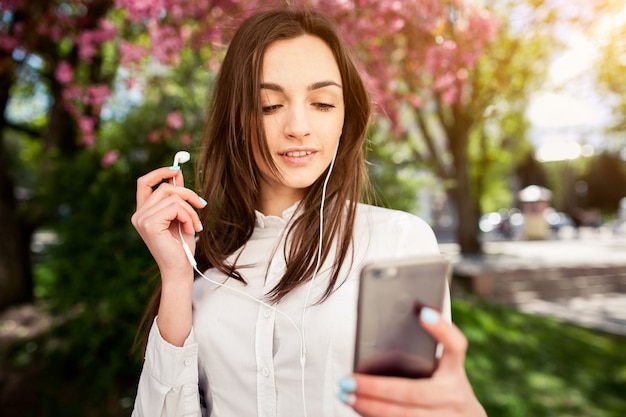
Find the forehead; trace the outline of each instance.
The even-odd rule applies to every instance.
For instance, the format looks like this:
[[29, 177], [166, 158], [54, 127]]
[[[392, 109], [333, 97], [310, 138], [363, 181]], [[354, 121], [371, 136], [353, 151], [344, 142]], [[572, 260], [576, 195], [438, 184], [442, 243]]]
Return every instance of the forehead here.
[[263, 59], [262, 82], [274, 82], [282, 85], [302, 83], [307, 85], [322, 80], [332, 80], [340, 85], [341, 77], [339, 68], [333, 53], [328, 45], [320, 38], [310, 35], [304, 35], [290, 39], [275, 41], [267, 47]]

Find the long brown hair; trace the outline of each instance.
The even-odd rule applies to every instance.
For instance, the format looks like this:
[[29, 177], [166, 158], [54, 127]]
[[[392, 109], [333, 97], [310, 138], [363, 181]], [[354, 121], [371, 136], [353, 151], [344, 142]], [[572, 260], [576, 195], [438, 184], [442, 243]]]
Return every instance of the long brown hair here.
[[[332, 20], [318, 12], [308, 10], [278, 9], [256, 14], [243, 22], [232, 39], [216, 81], [204, 131], [202, 147], [197, 162], [197, 181], [199, 193], [210, 203], [199, 213], [205, 230], [200, 233], [196, 253], [199, 269], [203, 271], [213, 267], [233, 278], [245, 282], [244, 278], [237, 272], [237, 265], [229, 265], [225, 260], [247, 242], [253, 232], [260, 195], [258, 180], [260, 173], [253, 156], [253, 140], [257, 137], [262, 156], [268, 166], [278, 173], [268, 148], [262, 121], [260, 87], [263, 59], [266, 48], [275, 41], [294, 38], [306, 34], [318, 37], [326, 43], [334, 54], [342, 79], [345, 113], [344, 124], [334, 165], [327, 187], [324, 208], [324, 224], [320, 265], [324, 265], [334, 244], [336, 253], [328, 286], [320, 301], [328, 297], [337, 283], [340, 270], [350, 251], [357, 203], [362, 199], [368, 181], [364, 155], [365, 134], [371, 117], [371, 101], [356, 67], [351, 53]], [[267, 295], [270, 301], [277, 302], [293, 289], [311, 279], [316, 268], [319, 232], [321, 197], [327, 170], [307, 189], [299, 207], [300, 212], [290, 226], [287, 235], [286, 271], [280, 282]], [[156, 315], [160, 291], [157, 287], [144, 321], [144, 327]]]
[[[242, 246], [251, 237], [255, 224], [255, 210], [259, 205], [259, 171], [254, 161], [252, 149], [254, 138], [258, 138], [261, 153], [267, 165], [277, 172], [267, 145], [262, 120], [260, 85], [264, 52], [269, 45], [278, 40], [289, 39], [308, 34], [322, 39], [332, 51], [341, 73], [345, 105], [345, 120], [334, 167], [327, 186], [324, 219], [321, 264], [326, 260], [334, 243], [337, 249], [329, 284], [323, 298], [331, 293], [337, 281], [340, 268], [348, 255], [352, 236], [356, 205], [360, 201], [367, 178], [363, 150], [365, 136], [371, 113], [371, 103], [350, 52], [332, 21], [321, 13], [301, 10], [280, 9], [260, 13], [244, 21], [232, 40], [218, 76], [204, 134], [203, 150], [198, 162], [200, 193], [210, 204], [201, 212], [201, 219], [208, 227], [200, 235], [197, 252], [199, 267], [205, 269], [213, 267], [238, 280], [243, 280], [236, 267], [225, 262], [226, 258]], [[287, 236], [286, 271], [282, 279], [268, 294], [271, 301], [278, 301], [294, 288], [312, 278], [316, 266], [319, 237], [319, 215], [324, 177], [324, 173], [306, 191], [300, 206], [301, 213], [290, 226]]]

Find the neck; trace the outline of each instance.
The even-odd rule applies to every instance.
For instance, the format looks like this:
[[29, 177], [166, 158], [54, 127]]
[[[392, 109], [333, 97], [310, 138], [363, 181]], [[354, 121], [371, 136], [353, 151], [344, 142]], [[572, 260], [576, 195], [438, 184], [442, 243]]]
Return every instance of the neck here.
[[280, 190], [272, 189], [271, 192], [261, 192], [261, 198], [260, 205], [258, 209], [260, 212], [267, 216], [276, 216], [280, 217], [286, 209], [294, 205], [297, 201], [301, 200], [304, 194], [303, 190], [293, 189], [289, 188], [284, 190]]

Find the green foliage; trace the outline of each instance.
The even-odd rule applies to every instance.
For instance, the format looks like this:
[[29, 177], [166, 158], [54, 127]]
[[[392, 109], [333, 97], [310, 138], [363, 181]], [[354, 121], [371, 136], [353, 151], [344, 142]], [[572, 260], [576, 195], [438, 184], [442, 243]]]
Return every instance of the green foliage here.
[[490, 416], [509, 417], [543, 416], [576, 417], [580, 416], [611, 417], [623, 416], [626, 412], [626, 359], [623, 354], [624, 338], [603, 334], [558, 322], [552, 319], [520, 313], [506, 307], [475, 301], [455, 299], [453, 303], [453, 319], [469, 340], [466, 368], [475, 393]]
[[570, 212], [577, 207], [580, 207], [583, 202], [575, 191], [575, 186], [577, 179], [586, 173], [593, 158], [578, 158], [573, 160], [553, 161], [544, 163], [543, 166], [548, 176], [549, 186], [553, 193], [552, 198], [552, 204], [558, 211]]
[[[170, 165], [175, 151], [184, 148], [193, 152], [200, 137], [208, 84], [206, 73], [194, 76], [183, 70], [177, 73], [196, 88], [188, 88], [172, 79], [147, 92], [145, 104], [130, 111], [123, 120], [107, 122], [102, 128], [96, 147], [69, 157], [51, 156], [46, 161], [47, 170], [39, 172], [40, 203], [48, 215], [46, 231], [57, 240], [42, 251], [35, 267], [36, 276], [35, 293], [46, 302], [54, 316], [59, 318], [60, 325], [37, 341], [38, 349], [31, 355], [18, 347], [15, 356], [18, 363], [40, 362], [44, 375], [53, 380], [66, 381], [67, 392], [59, 396], [59, 386], [47, 380], [35, 388], [46, 403], [46, 410], [54, 415], [85, 416], [109, 415], [110, 410], [95, 407], [88, 415], [84, 410], [92, 404], [109, 403], [115, 409], [131, 405], [142, 360], [142, 351], [131, 351], [140, 320], [153, 290], [159, 279], [152, 257], [129, 220], [135, 208], [136, 179], [156, 167]], [[168, 114], [175, 111], [181, 114], [188, 138], [184, 139], [183, 132], [164, 125]], [[118, 153], [118, 159], [110, 165], [102, 165], [103, 158], [112, 149]], [[41, 163], [41, 155], [25, 146], [21, 154]], [[184, 166], [188, 186], [192, 186], [191, 163]], [[43, 169], [32, 162], [33, 172]]]
[[618, 209], [620, 199], [626, 196], [626, 161], [622, 160], [619, 156], [608, 153], [603, 153], [594, 157], [585, 173], [579, 180], [586, 184], [586, 192], [581, 197], [581, 207], [588, 209], [597, 208], [608, 214], [615, 214]]
[[[49, 247], [45, 253], [37, 284], [37, 294], [48, 296], [50, 308], [55, 315], [68, 318], [43, 343], [47, 373], [63, 378], [68, 378], [85, 387], [81, 394], [87, 399], [97, 400], [119, 380], [136, 378], [141, 361], [140, 353], [130, 354], [138, 323], [157, 278], [148, 252], [129, 220], [134, 207], [135, 178], [162, 160], [164, 152], [153, 151], [144, 163], [117, 164], [106, 168], [100, 166], [101, 155], [95, 150], [82, 153], [72, 160], [57, 161], [57, 170], [50, 179], [47, 198], [50, 206], [56, 207], [56, 220], [51, 226], [60, 242]], [[56, 386], [49, 391], [44, 388], [43, 393], [52, 396], [48, 400], [54, 403]]]
[[606, 149], [615, 152], [622, 152], [622, 158], [626, 157], [623, 150], [626, 144], [626, 95], [626, 61], [624, 57], [626, 53], [626, 28], [624, 14], [624, 3], [619, 1], [608, 2], [603, 3], [606, 9], [604, 18], [597, 20], [596, 25], [603, 27], [597, 32], [602, 33], [600, 40], [599, 57], [595, 72], [600, 90], [611, 98], [614, 103], [613, 108], [613, 124], [610, 129], [612, 134], [606, 134]]
[[394, 142], [387, 126], [381, 122], [370, 128], [370, 138], [367, 156], [369, 173], [374, 194], [374, 203], [387, 207], [414, 213], [421, 212], [429, 207], [431, 201], [422, 201], [418, 196], [419, 191], [427, 189], [433, 192], [442, 187], [436, 185], [436, 180], [425, 164], [415, 161], [415, 151], [414, 146], [418, 145], [410, 140], [399, 142]]

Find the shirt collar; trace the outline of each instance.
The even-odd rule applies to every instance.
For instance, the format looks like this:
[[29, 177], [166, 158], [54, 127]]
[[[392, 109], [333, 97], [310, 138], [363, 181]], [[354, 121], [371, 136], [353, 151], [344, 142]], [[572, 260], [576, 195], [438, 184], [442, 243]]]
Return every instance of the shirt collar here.
[[255, 209], [255, 215], [256, 219], [255, 223], [255, 227], [262, 228], [267, 228], [272, 226], [276, 226], [283, 227], [288, 223], [298, 208], [300, 203], [300, 200], [288, 208], [283, 211], [280, 217], [272, 215], [267, 216], [259, 211]]

